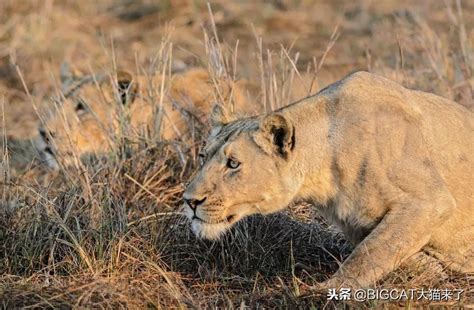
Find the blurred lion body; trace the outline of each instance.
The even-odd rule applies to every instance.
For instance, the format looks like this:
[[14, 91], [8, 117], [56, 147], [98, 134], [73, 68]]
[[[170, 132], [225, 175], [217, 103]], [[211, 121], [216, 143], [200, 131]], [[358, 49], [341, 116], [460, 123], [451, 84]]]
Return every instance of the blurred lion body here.
[[[45, 162], [53, 168], [57, 168], [57, 158], [66, 166], [73, 164], [76, 155], [104, 153], [112, 148], [115, 138], [132, 134], [142, 135], [151, 132], [159, 126], [161, 138], [165, 140], [179, 140], [187, 144], [204, 128], [212, 105], [217, 101], [233, 102], [237, 110], [247, 113], [254, 113], [259, 110], [256, 104], [257, 88], [244, 79], [234, 82], [219, 81], [215, 84], [205, 69], [192, 69], [184, 73], [171, 76], [164, 86], [163, 91], [165, 95], [161, 98], [162, 77], [133, 76], [127, 73], [118, 73], [117, 82], [111, 83], [109, 76], [101, 77], [86, 76], [69, 86], [70, 90], [64, 90], [65, 100], [56, 106], [56, 110], [40, 129], [41, 135], [36, 142]], [[220, 98], [216, 93], [216, 86], [220, 91]]]
[[[161, 76], [134, 76], [126, 72], [118, 72], [116, 81], [112, 82], [109, 76], [88, 76], [76, 77], [68, 72], [62, 74], [64, 99], [40, 128], [40, 135], [36, 141], [41, 156], [44, 162], [56, 170], [59, 166], [58, 160], [65, 166], [73, 165], [76, 159], [85, 154], [95, 154], [107, 152], [113, 147], [115, 139], [121, 136], [127, 137], [141, 135], [159, 130], [161, 138], [167, 141], [178, 141], [187, 144], [200, 139], [206, 129], [211, 108], [217, 101], [233, 107], [234, 112], [247, 116], [261, 113], [264, 108], [260, 101], [260, 86], [244, 79], [231, 81], [221, 78], [212, 78], [206, 69], [194, 68], [182, 73], [166, 77], [163, 86]], [[317, 86], [312, 74], [303, 74], [294, 80], [294, 88], [288, 82], [286, 86], [289, 90], [287, 99], [291, 101], [305, 97]], [[161, 96], [162, 86], [165, 95]]]
[[409, 90], [393, 82], [369, 73], [361, 72], [351, 75], [321, 91], [315, 96], [302, 100], [268, 115], [242, 119], [235, 118], [220, 107], [214, 111], [214, 128], [203, 151], [203, 165], [185, 191], [186, 213], [196, 234], [209, 239], [217, 238], [241, 218], [257, 213], [266, 214], [279, 211], [292, 202], [307, 201], [313, 204], [330, 222], [339, 227], [355, 248], [333, 277], [320, 286], [326, 288], [342, 286], [365, 287], [374, 285], [381, 277], [420, 252], [430, 253], [454, 270], [474, 271], [474, 123], [473, 114], [452, 101], [424, 92]]

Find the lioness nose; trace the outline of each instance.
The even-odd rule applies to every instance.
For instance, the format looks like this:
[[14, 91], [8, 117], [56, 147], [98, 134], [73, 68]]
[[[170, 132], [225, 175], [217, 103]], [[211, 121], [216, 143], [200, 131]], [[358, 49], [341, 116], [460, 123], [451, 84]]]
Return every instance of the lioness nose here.
[[207, 198], [206, 197], [200, 200], [198, 199], [188, 198], [184, 198], [185, 201], [192, 210], [196, 210], [196, 208], [204, 202]]

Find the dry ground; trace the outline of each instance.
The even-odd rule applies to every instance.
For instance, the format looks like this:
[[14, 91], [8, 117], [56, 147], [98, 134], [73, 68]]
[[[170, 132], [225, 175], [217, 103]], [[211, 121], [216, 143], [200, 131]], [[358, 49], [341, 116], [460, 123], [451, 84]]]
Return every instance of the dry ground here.
[[[46, 170], [37, 159], [31, 141], [36, 135], [40, 115], [51, 108], [50, 96], [57, 93], [59, 65], [68, 60], [78, 71], [91, 72], [121, 67], [139, 71], [156, 69], [162, 59], [162, 48], [172, 43], [172, 71], [177, 72], [195, 66], [207, 67], [212, 74], [247, 78], [262, 85], [262, 104], [269, 109], [286, 104], [285, 90], [298, 84], [298, 71], [315, 75], [315, 91], [355, 70], [367, 70], [384, 75], [407, 86], [436, 93], [474, 109], [474, 1], [372, 1], [368, 0], [350, 1], [272, 0], [266, 1], [211, 1], [213, 19], [205, 2], [188, 0], [26, 1], [0, 1], [0, 125], [2, 157], [0, 169], [0, 308], [100, 308], [285, 307], [334, 306], [324, 296], [307, 294], [307, 286], [330, 276], [351, 250], [342, 237], [314, 215], [308, 206], [293, 206], [288, 212], [267, 217], [254, 217], [242, 222], [219, 243], [195, 239], [179, 212], [181, 191], [196, 164], [196, 151], [201, 145], [199, 138], [186, 153], [178, 152], [167, 143], [141, 137], [123, 142], [105, 158], [94, 158], [80, 169], [63, 170], [56, 174]], [[380, 287], [464, 289], [465, 293], [458, 305], [474, 304], [472, 275], [446, 273], [432, 266], [401, 268], [387, 277]], [[361, 305], [367, 307], [383, 304], [375, 301]], [[211, 44], [215, 34], [219, 39], [220, 45]]]

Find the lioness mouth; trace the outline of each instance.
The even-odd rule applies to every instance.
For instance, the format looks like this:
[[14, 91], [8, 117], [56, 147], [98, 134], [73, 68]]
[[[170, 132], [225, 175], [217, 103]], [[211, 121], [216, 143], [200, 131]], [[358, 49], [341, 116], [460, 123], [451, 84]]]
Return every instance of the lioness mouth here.
[[216, 222], [211, 223], [204, 220], [195, 215], [192, 218], [192, 220], [197, 220], [206, 224], [219, 224], [225, 222], [232, 223], [232, 222], [236, 217], [236, 215], [233, 215], [227, 216], [225, 220], [223, 220]]
[[223, 222], [225, 221], [223, 220], [216, 222], [209, 222], [202, 219], [196, 216], [192, 216], [194, 217], [191, 219], [196, 220], [197, 220], [206, 224], [219, 224]]

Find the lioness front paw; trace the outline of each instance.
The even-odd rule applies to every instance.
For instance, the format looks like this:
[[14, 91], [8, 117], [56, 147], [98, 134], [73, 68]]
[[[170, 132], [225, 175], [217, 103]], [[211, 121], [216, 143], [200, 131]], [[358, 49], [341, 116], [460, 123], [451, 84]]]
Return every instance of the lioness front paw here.
[[354, 282], [344, 278], [338, 277], [333, 277], [331, 278], [318, 284], [318, 288], [327, 292], [329, 289], [350, 288], [356, 288], [358, 287], [357, 283]]
[[320, 287], [319, 284], [313, 285], [307, 285], [305, 284], [299, 287], [299, 293], [298, 297], [306, 298], [309, 297], [322, 296], [327, 294], [327, 289], [323, 287]]
[[306, 285], [300, 286], [299, 291], [299, 296], [304, 297], [323, 295], [326, 295], [330, 289], [337, 289], [344, 286], [344, 282], [337, 278], [331, 278], [323, 282], [318, 283], [314, 285]]

